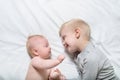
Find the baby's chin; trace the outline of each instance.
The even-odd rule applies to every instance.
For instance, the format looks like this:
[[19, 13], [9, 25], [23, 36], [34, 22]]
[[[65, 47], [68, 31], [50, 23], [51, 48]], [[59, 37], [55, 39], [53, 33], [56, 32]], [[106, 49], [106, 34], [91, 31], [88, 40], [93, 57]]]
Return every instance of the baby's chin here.
[[49, 60], [51, 57], [51, 53], [50, 51], [48, 58]]
[[48, 56], [44, 57], [44, 59], [50, 59], [51, 57], [51, 52]]

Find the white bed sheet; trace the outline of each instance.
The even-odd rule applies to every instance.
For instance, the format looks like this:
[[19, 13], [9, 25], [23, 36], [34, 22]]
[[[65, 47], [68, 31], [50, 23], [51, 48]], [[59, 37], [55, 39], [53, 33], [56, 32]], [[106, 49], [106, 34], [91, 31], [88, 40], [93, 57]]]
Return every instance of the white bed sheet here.
[[37, 0], [0, 0], [0, 52], [0, 80], [24, 80], [28, 67], [30, 60], [30, 59], [27, 53], [25, 45], [27, 37], [32, 34], [42, 34], [47, 37], [51, 46], [53, 55], [51, 56], [54, 58], [58, 55], [62, 53], [67, 56], [63, 63], [58, 66], [67, 79], [72, 80], [79, 80], [78, 77], [78, 73], [74, 64], [70, 59], [65, 53], [58, 34], [59, 29], [61, 25], [61, 24], [70, 19], [75, 18], [80, 18], [84, 20], [90, 24], [91, 28], [91, 33], [92, 37], [98, 44], [100, 48], [108, 57], [111, 61], [114, 67], [115, 71], [118, 76], [120, 76], [120, 62], [119, 64], [120, 58], [120, 33], [119, 35], [120, 27], [120, 1], [118, 0], [91, 0], [93, 1], [87, 0]]

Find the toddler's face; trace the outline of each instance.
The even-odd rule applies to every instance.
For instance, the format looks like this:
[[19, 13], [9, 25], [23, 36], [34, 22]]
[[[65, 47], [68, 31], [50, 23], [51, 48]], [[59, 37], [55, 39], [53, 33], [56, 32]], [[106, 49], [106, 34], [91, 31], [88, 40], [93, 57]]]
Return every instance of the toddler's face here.
[[77, 42], [76, 44], [76, 39], [74, 31], [69, 29], [65, 27], [64, 27], [61, 32], [61, 37], [63, 45], [65, 48], [65, 49], [68, 53], [72, 54], [77, 51], [77, 44], [76, 46]]
[[36, 48], [38, 53], [40, 56], [40, 57], [45, 59], [50, 58], [51, 54], [51, 49], [49, 45], [48, 40], [44, 38], [43, 39], [39, 38], [41, 39], [38, 39], [38, 44], [36, 44]]

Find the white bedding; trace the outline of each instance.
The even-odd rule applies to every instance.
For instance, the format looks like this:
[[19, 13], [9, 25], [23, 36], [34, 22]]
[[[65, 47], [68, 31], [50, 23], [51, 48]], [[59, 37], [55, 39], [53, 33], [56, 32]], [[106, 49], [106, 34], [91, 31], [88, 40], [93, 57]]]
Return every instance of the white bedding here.
[[93, 1], [87, 0], [0, 0], [0, 80], [24, 80], [28, 67], [30, 60], [30, 59], [27, 53], [25, 45], [27, 37], [32, 34], [40, 34], [44, 35], [48, 39], [51, 46], [53, 55], [51, 56], [54, 58], [61, 53], [66, 55], [66, 58], [63, 63], [58, 66], [67, 79], [72, 80], [79, 80], [78, 77], [78, 73], [74, 64], [66, 54], [60, 40], [58, 33], [61, 24], [70, 19], [75, 18], [80, 18], [84, 20], [90, 24], [91, 28], [91, 33], [92, 37], [99, 46], [102, 51], [106, 54], [111, 61], [114, 67], [116, 73], [120, 78], [120, 62], [119, 64], [120, 58], [120, 33], [119, 35], [120, 27], [120, 0], [91, 0]]

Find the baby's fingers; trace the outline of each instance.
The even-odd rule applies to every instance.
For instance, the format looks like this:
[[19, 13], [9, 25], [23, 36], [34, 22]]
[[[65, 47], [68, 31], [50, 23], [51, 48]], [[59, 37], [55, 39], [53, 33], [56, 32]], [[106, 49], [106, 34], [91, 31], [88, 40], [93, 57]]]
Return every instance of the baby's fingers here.
[[61, 62], [65, 59], [65, 56], [63, 55], [59, 55], [57, 59]]

